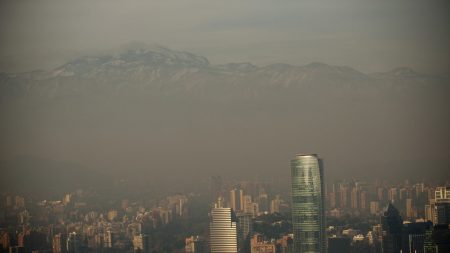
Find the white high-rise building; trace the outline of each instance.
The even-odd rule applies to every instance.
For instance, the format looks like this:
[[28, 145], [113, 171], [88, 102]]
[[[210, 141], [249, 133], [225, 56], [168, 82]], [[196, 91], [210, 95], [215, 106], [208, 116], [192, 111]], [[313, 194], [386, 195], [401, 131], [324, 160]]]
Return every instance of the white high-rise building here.
[[210, 237], [210, 253], [238, 253], [237, 236], [237, 221], [236, 216], [231, 208], [226, 208], [216, 207], [211, 210]]

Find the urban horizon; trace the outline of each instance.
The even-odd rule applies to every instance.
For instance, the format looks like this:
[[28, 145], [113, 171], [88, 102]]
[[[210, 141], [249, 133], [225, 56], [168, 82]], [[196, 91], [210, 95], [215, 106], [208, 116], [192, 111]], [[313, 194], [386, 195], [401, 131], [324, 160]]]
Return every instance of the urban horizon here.
[[[38, 199], [23, 195], [2, 191], [0, 224], [3, 251], [26, 252], [32, 250], [40, 252], [223, 252], [291, 252], [305, 246], [295, 245], [295, 230], [292, 226], [292, 195], [296, 188], [288, 191], [282, 182], [256, 181], [248, 180], [240, 181], [224, 179], [220, 176], [210, 176], [209, 191], [179, 193], [175, 194], [163, 193], [152, 197], [142, 192], [127, 192], [127, 185], [113, 185], [108, 189], [79, 189], [52, 199]], [[436, 225], [448, 222], [448, 201], [444, 197], [450, 195], [449, 180], [443, 184], [437, 181], [431, 184], [406, 179], [399, 184], [376, 179], [369, 181], [346, 179], [323, 184], [323, 211], [324, 223], [315, 229], [323, 229], [323, 250], [317, 248], [317, 252], [380, 252], [387, 247], [383, 242], [385, 226], [379, 222], [386, 213], [394, 212], [406, 227], [396, 234], [402, 240], [402, 230], [423, 238], [413, 244], [397, 245], [398, 249], [408, 250], [412, 247], [419, 252], [444, 252], [449, 242], [440, 240], [440, 251], [423, 251], [426, 231], [434, 231]], [[214, 233], [226, 235], [226, 244]], [[438, 192], [445, 201], [438, 205]], [[299, 155], [296, 157], [318, 157], [315, 155]], [[436, 245], [429, 237], [429, 245]], [[438, 207], [444, 205], [443, 214]], [[301, 195], [306, 197], [313, 193], [305, 193]], [[227, 216], [231, 227], [226, 224]], [[326, 178], [326, 168], [323, 172]], [[440, 227], [442, 233], [447, 233]], [[299, 211], [307, 210], [302, 207]]]
[[27, 0], [1, 0], [0, 6], [0, 253], [446, 253], [450, 251], [450, 79], [450, 0], [427, 0], [366, 1], [356, 0], [311, 1], [235, 0], [220, 1], [202, 0], [97, 0], [93, 1]]

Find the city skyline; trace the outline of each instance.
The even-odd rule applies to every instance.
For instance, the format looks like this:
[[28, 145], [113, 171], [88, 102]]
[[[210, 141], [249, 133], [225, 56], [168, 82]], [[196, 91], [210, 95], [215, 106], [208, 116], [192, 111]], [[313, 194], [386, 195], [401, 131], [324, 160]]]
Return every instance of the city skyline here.
[[[208, 247], [226, 245], [233, 252], [289, 252], [295, 248], [296, 222], [314, 224], [313, 230], [318, 229], [318, 221], [311, 223], [306, 216], [319, 212], [320, 200], [309, 203], [305, 202], [313, 192], [303, 192], [301, 205], [307, 204], [310, 208], [301, 210], [305, 215], [296, 216], [296, 193], [291, 204], [291, 194], [270, 183], [254, 181], [230, 181], [212, 177], [211, 182], [221, 182], [217, 202], [210, 202], [214, 192], [204, 192], [159, 196], [150, 201], [142, 201], [149, 198], [144, 194], [124, 194], [123, 189], [116, 190], [123, 193], [106, 198], [104, 190], [88, 189], [65, 194], [60, 200], [42, 200], [12, 193], [1, 192], [0, 213], [0, 230], [1, 246], [9, 245], [15, 250], [53, 248], [53, 252], [64, 252], [67, 247], [68, 252], [100, 252], [105, 249], [120, 252], [155, 252], [164, 248], [174, 250], [185, 242], [185, 253], [209, 252]], [[342, 252], [373, 253], [405, 251], [412, 249], [419, 251], [432, 247], [439, 247], [441, 252], [450, 246], [445, 238], [449, 219], [450, 189], [448, 180], [446, 186], [406, 180], [401, 183], [389, 183], [377, 181], [360, 181], [345, 180], [336, 182], [325, 194], [323, 215], [327, 221], [323, 228], [326, 233], [328, 252]], [[293, 158], [293, 169], [319, 168], [317, 156], [305, 155]], [[238, 188], [244, 193], [244, 211], [234, 213], [231, 192]], [[15, 224], [23, 226], [20, 233], [9, 230]], [[443, 239], [431, 239], [432, 233], [442, 233]], [[182, 231], [192, 231], [187, 238]], [[53, 210], [46, 214], [39, 210]], [[170, 234], [175, 241], [167, 241]], [[378, 203], [374, 209], [373, 203]]]
[[450, 253], [450, 68], [450, 0], [430, 0], [363, 1], [359, 0], [308, 1], [238, 0], [219, 1], [203, 0], [94, 0], [65, 1], [55, 0], [1, 0], [0, 6], [0, 253], [414, 253]]

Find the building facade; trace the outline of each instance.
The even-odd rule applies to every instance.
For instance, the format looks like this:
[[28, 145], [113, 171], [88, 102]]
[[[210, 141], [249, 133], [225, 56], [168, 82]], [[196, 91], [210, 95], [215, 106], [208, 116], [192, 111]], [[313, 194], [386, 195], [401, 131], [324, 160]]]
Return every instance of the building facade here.
[[434, 209], [435, 223], [438, 224], [450, 224], [450, 187], [437, 187], [435, 191], [435, 202]]
[[238, 253], [237, 232], [237, 223], [236, 216], [231, 208], [226, 208], [216, 207], [211, 210], [210, 237], [210, 249], [211, 253]]
[[294, 251], [300, 253], [326, 253], [326, 243], [324, 205], [324, 189], [323, 166], [322, 160], [315, 154], [308, 154], [306, 155], [297, 155], [291, 162], [292, 199], [292, 219], [294, 238]]
[[244, 203], [243, 192], [243, 191], [244, 190], [235, 188], [230, 191], [230, 207], [234, 210], [232, 211], [238, 212], [243, 210]]
[[251, 249], [250, 253], [276, 253], [276, 246], [275, 242], [264, 241], [262, 235], [257, 234], [253, 236], [250, 243]]

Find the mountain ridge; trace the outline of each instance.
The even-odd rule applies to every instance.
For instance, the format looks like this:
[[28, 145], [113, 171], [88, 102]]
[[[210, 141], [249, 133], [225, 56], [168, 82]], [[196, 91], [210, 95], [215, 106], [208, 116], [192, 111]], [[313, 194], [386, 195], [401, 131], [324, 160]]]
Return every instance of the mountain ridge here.
[[438, 77], [424, 75], [408, 68], [398, 68], [387, 72], [371, 74], [365, 74], [347, 66], [338, 66], [315, 62], [302, 66], [298, 66], [282, 63], [272, 64], [264, 66], [257, 66], [250, 63], [232, 63], [217, 65], [210, 64], [207, 58], [183, 51], [175, 51], [159, 46], [155, 46], [150, 49], [137, 47], [112, 54], [106, 54], [94, 56], [83, 56], [68, 62], [50, 71], [35, 71], [16, 74], [9, 74], [3, 73], [0, 77], [0, 96], [8, 98], [12, 96], [36, 96], [53, 97], [94, 93], [115, 94], [124, 91], [137, 91], [150, 90], [157, 92], [162, 90], [166, 91], [208, 93], [216, 89], [219, 93], [225, 90], [230, 93], [233, 88], [237, 94], [249, 89], [251, 93], [259, 93], [261, 89], [275, 88], [282, 89], [296, 89], [320, 85], [346, 89], [374, 89], [379, 86], [382, 90], [389, 86], [422, 85], [438, 82], [434, 79], [443, 79]]
[[[358, 171], [361, 166], [376, 172], [381, 161], [412, 160], [420, 156], [423, 160], [413, 164], [384, 165], [386, 174], [404, 165], [403, 172], [413, 167], [419, 171], [428, 160], [436, 162], [434, 173], [448, 167], [448, 113], [450, 88], [448, 78], [415, 74], [407, 69], [399, 69], [391, 73], [376, 75], [362, 73], [349, 67], [314, 63], [303, 66], [280, 64], [258, 66], [248, 63], [213, 65], [203, 58], [162, 50], [152, 54], [147, 50], [134, 49], [129, 51], [78, 60], [59, 67], [60, 73], [38, 71], [15, 75], [0, 74], [0, 129], [3, 155], [27, 153], [48, 157], [64, 157], [93, 167], [114, 169], [158, 179], [167, 172], [181, 180], [203, 173], [241, 173], [248, 167], [269, 175], [287, 159], [286, 155], [305, 150], [312, 150], [324, 156], [335, 171]], [[353, 157], [347, 160], [349, 152]]]
[[73, 68], [82, 65], [87, 65], [93, 67], [98, 67], [102, 65], [119, 66], [123, 64], [146, 65], [156, 64], [177, 65], [192, 67], [208, 67], [214, 69], [229, 69], [249, 70], [273, 68], [290, 68], [313, 69], [322, 69], [346, 71], [357, 73], [369, 76], [377, 74], [406, 75], [424, 75], [408, 67], [397, 67], [384, 72], [365, 73], [357, 70], [349, 66], [343, 65], [332, 65], [322, 62], [313, 62], [303, 65], [295, 65], [284, 63], [275, 63], [261, 66], [255, 65], [250, 62], [233, 62], [222, 64], [211, 65], [206, 57], [201, 56], [183, 51], [176, 51], [157, 45], [155, 45], [147, 48], [143, 47], [132, 47], [132, 49], [123, 49], [119, 52], [106, 54], [106, 53], [96, 55], [94, 54], [78, 57], [68, 61], [61, 65], [50, 70], [37, 70], [15, 73], [10, 73], [2, 72], [1, 74], [10, 76], [27, 75], [35, 73], [53, 73], [52, 76], [56, 76], [66, 68]]

